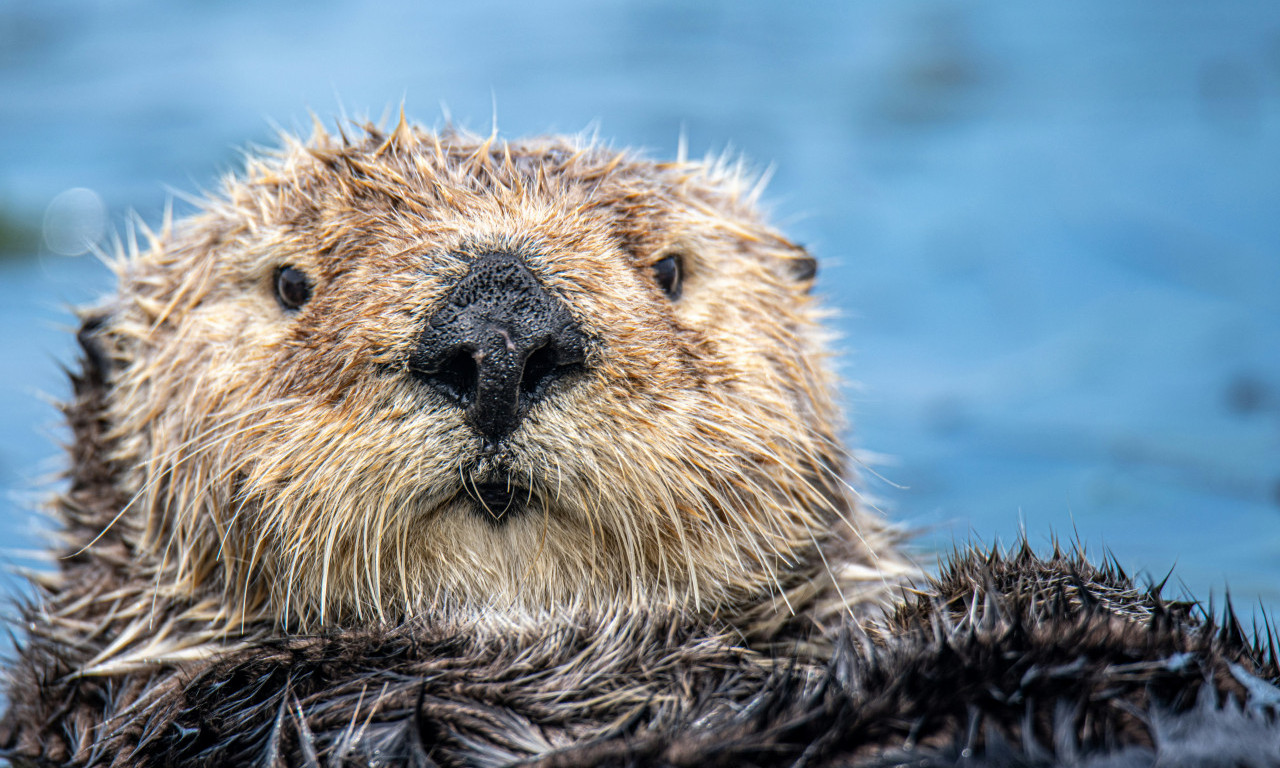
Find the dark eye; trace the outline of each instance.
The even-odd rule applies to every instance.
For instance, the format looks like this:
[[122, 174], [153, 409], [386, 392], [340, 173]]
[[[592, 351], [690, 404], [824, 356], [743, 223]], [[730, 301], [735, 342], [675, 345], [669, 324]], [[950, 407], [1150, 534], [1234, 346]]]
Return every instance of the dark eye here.
[[665, 257], [651, 265], [656, 280], [659, 286], [669, 298], [673, 300], [678, 299], [681, 293], [683, 274], [683, 265], [679, 256], [674, 254]]
[[311, 286], [310, 281], [306, 274], [291, 266], [285, 266], [278, 269], [275, 274], [274, 288], [277, 299], [284, 308], [290, 310], [296, 310], [308, 301], [311, 296]]

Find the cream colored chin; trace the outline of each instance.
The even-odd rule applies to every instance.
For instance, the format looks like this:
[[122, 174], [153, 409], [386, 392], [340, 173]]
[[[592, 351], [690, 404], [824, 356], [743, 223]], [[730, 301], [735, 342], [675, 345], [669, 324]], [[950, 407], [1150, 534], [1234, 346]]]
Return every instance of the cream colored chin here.
[[[507, 511], [499, 521], [465, 495], [448, 502], [410, 532], [416, 543], [405, 550], [407, 585], [417, 585], [409, 597], [412, 612], [453, 607], [544, 610], [559, 605], [569, 605], [618, 595], [630, 579], [625, 565], [610, 553], [600, 534], [564, 512], [550, 510], [536, 496], [520, 510]], [[383, 579], [392, 588], [398, 587], [396, 569], [383, 567]]]

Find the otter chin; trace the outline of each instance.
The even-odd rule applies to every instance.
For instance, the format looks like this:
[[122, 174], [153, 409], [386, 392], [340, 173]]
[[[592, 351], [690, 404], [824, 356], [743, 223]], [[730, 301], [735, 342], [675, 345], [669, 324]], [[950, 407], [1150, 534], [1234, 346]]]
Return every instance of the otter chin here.
[[450, 129], [436, 134], [402, 121], [394, 129], [283, 138], [280, 149], [253, 156], [189, 217], [166, 220], [116, 259], [117, 291], [81, 314], [84, 360], [66, 413], [74, 435], [68, 488], [54, 504], [62, 530], [59, 571], [39, 579], [47, 622], [38, 632], [66, 645], [67, 664], [79, 674], [104, 675], [215, 654], [257, 638], [342, 627], [383, 626], [423, 617], [497, 623], [530, 616], [603, 614], [627, 607], [677, 611], [691, 622], [716, 621], [762, 646], [878, 615], [913, 568], [900, 552], [897, 532], [858, 500], [827, 355], [811, 255], [770, 226], [754, 205], [759, 185], [735, 163], [650, 160], [582, 139], [553, 137], [507, 142]]
[[472, 504], [472, 512], [495, 525], [502, 525], [523, 513], [532, 498], [532, 491], [514, 484], [509, 478], [485, 482], [472, 482], [466, 486], [465, 495]]

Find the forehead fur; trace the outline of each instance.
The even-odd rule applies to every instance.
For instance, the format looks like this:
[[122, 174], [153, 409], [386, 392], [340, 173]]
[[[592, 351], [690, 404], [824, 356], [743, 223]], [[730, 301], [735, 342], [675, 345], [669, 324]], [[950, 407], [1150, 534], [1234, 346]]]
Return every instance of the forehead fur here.
[[515, 142], [486, 139], [452, 129], [436, 135], [402, 123], [389, 135], [367, 125], [365, 135], [354, 140], [317, 131], [306, 145], [290, 139], [280, 152], [250, 159], [244, 179], [231, 179], [226, 186], [229, 206], [220, 209], [228, 225], [253, 228], [255, 224], [327, 225], [315, 233], [323, 247], [340, 248], [346, 238], [404, 232], [406, 220], [419, 226], [445, 222], [457, 215], [523, 218], [555, 210], [610, 219], [619, 244], [637, 254], [663, 245], [662, 228], [647, 226], [646, 219], [662, 215], [682, 214], [746, 240], [786, 242], [759, 222], [753, 208], [758, 191], [740, 165], [726, 162], [690, 163], [657, 163], [587, 142], [558, 136]]

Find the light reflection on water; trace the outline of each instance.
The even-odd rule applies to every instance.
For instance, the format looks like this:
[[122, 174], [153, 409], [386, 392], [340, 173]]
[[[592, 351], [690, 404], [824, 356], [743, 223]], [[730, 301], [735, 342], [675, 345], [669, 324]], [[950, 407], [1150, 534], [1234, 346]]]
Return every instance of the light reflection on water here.
[[[376, 15], [343, 2], [313, 2], [304, 12], [284, 3], [63, 3], [14, 0], [0, 7], [0, 203], [38, 228], [51, 199], [71, 188], [88, 188], [104, 200], [117, 231], [131, 206], [155, 222], [171, 187], [187, 191], [211, 187], [249, 142], [272, 144], [272, 120], [305, 130], [310, 107], [327, 119], [347, 109], [376, 115], [403, 99], [411, 116], [437, 124], [441, 100], [461, 123], [486, 131], [495, 107], [503, 134], [580, 130], [598, 120], [601, 137], [671, 156], [682, 132], [695, 153], [731, 146], [776, 170], [771, 188], [778, 221], [824, 259], [820, 288], [838, 309], [858, 442], [886, 456], [875, 469], [900, 487], [872, 482], [892, 514], [927, 529], [926, 545], [1012, 537], [1022, 524], [1037, 545], [1056, 535], [1111, 547], [1125, 566], [1162, 575], [1171, 567], [1200, 596], [1229, 582], [1236, 599], [1280, 607], [1280, 119], [1280, 6], [1266, 2], [1076, 3], [1048, 8], [996, 2], [814, 2], [795, 9], [764, 2], [605, 4], [564, 0], [536, 5], [384, 3]], [[66, 394], [56, 363], [74, 356], [63, 302], [82, 302], [107, 289], [106, 272], [89, 257], [61, 258], [42, 245], [39, 260], [0, 260], [0, 490], [0, 539], [14, 550], [32, 546], [32, 479], [56, 468], [56, 413], [34, 393]]]

